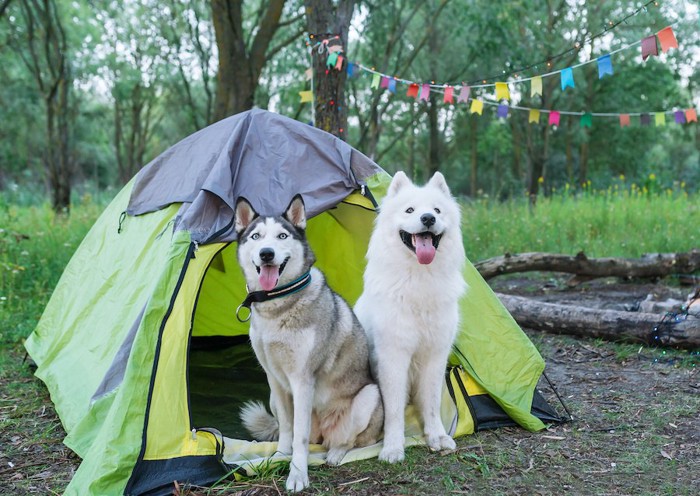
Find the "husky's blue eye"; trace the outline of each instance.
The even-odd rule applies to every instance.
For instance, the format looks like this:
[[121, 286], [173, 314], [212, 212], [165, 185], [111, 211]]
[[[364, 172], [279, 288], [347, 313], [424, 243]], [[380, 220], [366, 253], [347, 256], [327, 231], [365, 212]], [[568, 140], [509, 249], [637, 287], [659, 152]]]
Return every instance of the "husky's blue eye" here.
[[409, 214], [414, 212], [414, 208], [413, 207], [409, 207], [405, 212]]
[[256, 240], [260, 238], [260, 234], [259, 233], [255, 233], [251, 235], [251, 239], [254, 240]]
[[288, 237], [288, 234], [284, 233], [280, 233], [278, 236], [278, 239], [284, 240], [285, 239]]
[[438, 208], [435, 208], [434, 211], [438, 214], [442, 213], [440, 212], [442, 211]]

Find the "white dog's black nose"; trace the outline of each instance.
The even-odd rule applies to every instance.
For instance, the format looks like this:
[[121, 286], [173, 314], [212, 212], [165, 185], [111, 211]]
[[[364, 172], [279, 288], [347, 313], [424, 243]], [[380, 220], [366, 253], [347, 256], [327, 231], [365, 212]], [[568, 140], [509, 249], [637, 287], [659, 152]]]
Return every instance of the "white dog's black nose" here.
[[264, 262], [270, 262], [274, 259], [275, 255], [274, 249], [270, 248], [262, 248], [259, 253], [260, 259]]
[[435, 216], [432, 214], [426, 213], [422, 215], [421, 215], [420, 219], [422, 223], [425, 227], [430, 227], [435, 224], [436, 220]]

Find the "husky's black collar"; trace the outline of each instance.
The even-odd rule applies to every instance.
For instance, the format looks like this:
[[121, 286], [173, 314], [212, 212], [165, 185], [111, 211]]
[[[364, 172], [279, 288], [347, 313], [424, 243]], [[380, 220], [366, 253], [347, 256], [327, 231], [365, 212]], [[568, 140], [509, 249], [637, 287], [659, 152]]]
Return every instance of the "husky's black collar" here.
[[[289, 295], [302, 290], [310, 284], [311, 280], [311, 272], [307, 272], [295, 280], [287, 284], [274, 289], [270, 291], [259, 291], [249, 292], [244, 300], [238, 307], [236, 311], [236, 317], [241, 322], [247, 322], [251, 315], [250, 310], [252, 303], [263, 302]], [[247, 318], [241, 318], [240, 313], [242, 308], [247, 308], [249, 312]]]

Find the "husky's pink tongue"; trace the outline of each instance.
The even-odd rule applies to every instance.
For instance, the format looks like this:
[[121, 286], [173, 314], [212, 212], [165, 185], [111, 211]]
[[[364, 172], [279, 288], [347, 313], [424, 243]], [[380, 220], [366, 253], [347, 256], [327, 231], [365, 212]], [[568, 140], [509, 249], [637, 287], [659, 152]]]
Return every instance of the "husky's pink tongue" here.
[[420, 264], [430, 264], [433, 260], [435, 256], [436, 250], [432, 242], [432, 235], [428, 234], [413, 234], [413, 242], [418, 260]]
[[279, 277], [279, 266], [268, 265], [264, 265], [260, 267], [259, 281], [261, 286], [264, 291], [270, 291], [274, 289], [277, 284]]

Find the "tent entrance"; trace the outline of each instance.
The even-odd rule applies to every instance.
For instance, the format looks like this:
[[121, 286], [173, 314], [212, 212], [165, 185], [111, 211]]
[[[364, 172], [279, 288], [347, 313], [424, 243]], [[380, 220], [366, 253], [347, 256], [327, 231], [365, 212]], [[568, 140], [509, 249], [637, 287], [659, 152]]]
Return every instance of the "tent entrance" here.
[[214, 338], [193, 338], [189, 356], [189, 400], [192, 426], [198, 428], [215, 428], [228, 438], [251, 440], [250, 434], [241, 425], [239, 413], [244, 403], [249, 400], [260, 400], [267, 404], [270, 392], [265, 373], [257, 361], [246, 336], [224, 339]]

